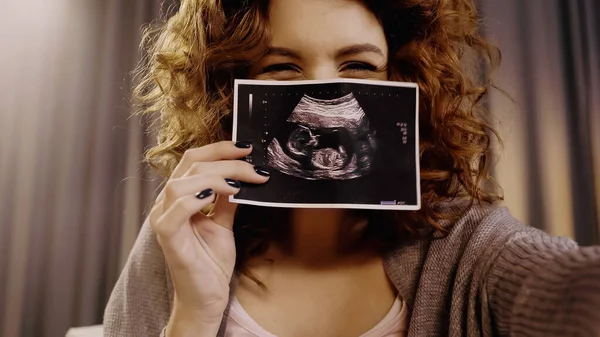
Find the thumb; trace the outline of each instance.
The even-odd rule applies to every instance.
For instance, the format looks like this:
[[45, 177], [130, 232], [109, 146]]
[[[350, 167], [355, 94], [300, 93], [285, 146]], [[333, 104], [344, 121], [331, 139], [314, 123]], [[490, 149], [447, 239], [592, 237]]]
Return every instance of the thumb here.
[[212, 211], [211, 218], [215, 223], [227, 229], [232, 230], [235, 214], [238, 204], [229, 202], [229, 197], [226, 195], [218, 195], [218, 196]]

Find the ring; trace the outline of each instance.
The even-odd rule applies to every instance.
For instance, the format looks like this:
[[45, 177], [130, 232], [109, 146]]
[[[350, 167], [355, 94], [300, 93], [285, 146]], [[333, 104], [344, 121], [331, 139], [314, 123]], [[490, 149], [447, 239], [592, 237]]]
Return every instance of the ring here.
[[210, 216], [214, 215], [214, 207], [219, 196], [219, 194], [215, 193], [215, 198], [213, 203], [211, 203], [205, 207], [201, 210], [201, 213], [206, 216]]

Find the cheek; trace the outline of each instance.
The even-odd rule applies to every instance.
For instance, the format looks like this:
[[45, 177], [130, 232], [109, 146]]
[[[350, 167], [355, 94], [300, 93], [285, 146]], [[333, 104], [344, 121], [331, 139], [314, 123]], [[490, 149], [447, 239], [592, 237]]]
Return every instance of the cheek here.
[[366, 76], [352, 76], [349, 78], [354, 78], [370, 80], [375, 80], [386, 81], [390, 80], [390, 79], [388, 75], [388, 71], [384, 70], [384, 71], [373, 73], [370, 74]]
[[254, 76], [250, 76], [249, 79], [258, 80], [264, 80], [273, 81], [277, 81], [277, 79], [267, 75], [262, 74], [260, 75]]
[[[376, 80], [383, 80], [385, 81], [390, 80], [389, 76], [389, 72], [390, 71], [386, 70], [377, 74]], [[386, 61], [386, 66], [388, 63], [386, 59]], [[386, 68], [387, 70], [387, 67]]]
[[386, 71], [379, 73], [375, 75], [372, 79], [376, 80], [380, 80], [385, 81], [389, 80], [388, 76], [387, 71]]

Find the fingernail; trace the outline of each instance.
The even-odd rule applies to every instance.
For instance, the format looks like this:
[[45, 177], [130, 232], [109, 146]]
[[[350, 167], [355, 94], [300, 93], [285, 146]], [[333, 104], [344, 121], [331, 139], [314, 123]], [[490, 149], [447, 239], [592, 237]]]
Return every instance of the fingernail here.
[[237, 148], [246, 149], [251, 148], [252, 144], [250, 141], [239, 141], [235, 143], [235, 145]]
[[260, 166], [254, 166], [254, 169], [257, 174], [262, 176], [265, 177], [270, 177], [270, 172], [268, 171], [264, 168]]
[[197, 193], [195, 196], [199, 199], [204, 199], [212, 195], [213, 194], [213, 190], [209, 188], [210, 189], [207, 189]]
[[234, 188], [241, 188], [241, 182], [237, 180], [226, 178], [225, 180], [228, 185]]

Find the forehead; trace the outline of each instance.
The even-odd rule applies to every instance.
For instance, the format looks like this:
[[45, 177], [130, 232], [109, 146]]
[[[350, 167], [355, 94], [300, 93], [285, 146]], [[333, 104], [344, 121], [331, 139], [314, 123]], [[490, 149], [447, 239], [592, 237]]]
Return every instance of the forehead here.
[[386, 43], [383, 30], [378, 20], [373, 13], [369, 11], [362, 1], [352, 0], [271, 0], [269, 15], [269, 24], [272, 36], [272, 46], [287, 47], [301, 51], [322, 50], [331, 50], [352, 44], [371, 43], [386, 51]]

